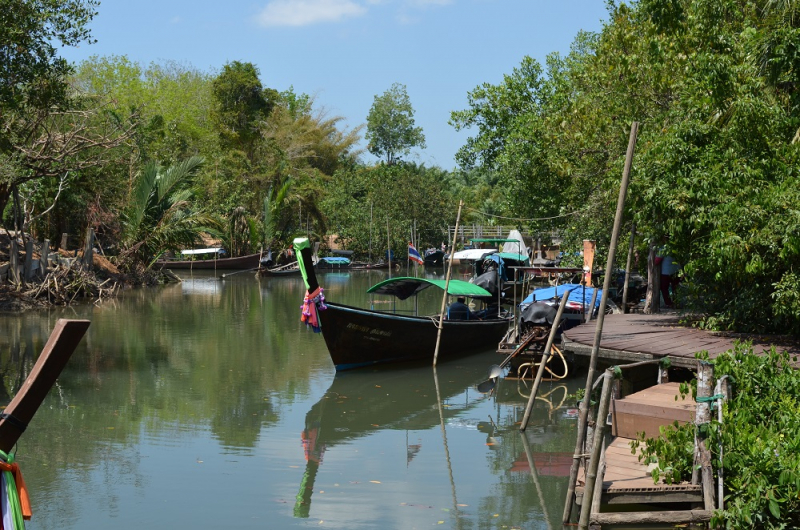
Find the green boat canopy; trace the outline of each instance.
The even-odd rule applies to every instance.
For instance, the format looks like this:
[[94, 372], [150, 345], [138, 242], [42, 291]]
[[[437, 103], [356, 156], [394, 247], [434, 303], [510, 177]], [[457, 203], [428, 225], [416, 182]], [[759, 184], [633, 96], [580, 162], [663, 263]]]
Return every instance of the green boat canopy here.
[[[367, 289], [367, 293], [391, 295], [403, 300], [416, 295], [421, 291], [429, 287], [434, 286], [444, 290], [446, 281], [421, 278], [407, 277], [398, 277], [385, 280]], [[492, 297], [491, 293], [481, 287], [465, 281], [451, 279], [448, 286], [448, 294], [455, 296], [478, 297]]]
[[523, 265], [530, 265], [529, 257], [525, 254], [515, 253], [502, 252], [497, 254], [499, 256], [505, 260], [513, 260], [523, 262]]

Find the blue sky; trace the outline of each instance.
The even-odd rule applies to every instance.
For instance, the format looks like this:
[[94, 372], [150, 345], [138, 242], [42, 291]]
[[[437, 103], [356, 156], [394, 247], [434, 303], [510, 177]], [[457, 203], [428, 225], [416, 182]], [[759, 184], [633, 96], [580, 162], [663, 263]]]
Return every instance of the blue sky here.
[[[343, 116], [349, 129], [364, 123], [375, 96], [384, 93], [395, 81], [406, 85], [418, 126], [422, 126], [428, 148], [415, 151], [410, 160], [453, 170], [455, 152], [464, 144], [469, 133], [457, 132], [448, 124], [451, 111], [466, 109], [468, 92], [483, 83], [497, 84], [528, 55], [542, 62], [550, 51], [567, 52], [578, 30], [599, 31], [608, 15], [605, 0], [254, 0], [250, 2], [194, 0], [105, 0], [91, 26], [97, 44], [62, 49], [63, 57], [77, 62], [92, 55], [124, 55], [143, 64], [173, 60], [215, 73], [226, 63], [235, 60], [252, 62], [259, 68], [263, 85], [281, 91], [290, 87], [315, 97], [315, 108], [324, 108], [330, 116]], [[365, 162], [377, 160], [365, 152]]]

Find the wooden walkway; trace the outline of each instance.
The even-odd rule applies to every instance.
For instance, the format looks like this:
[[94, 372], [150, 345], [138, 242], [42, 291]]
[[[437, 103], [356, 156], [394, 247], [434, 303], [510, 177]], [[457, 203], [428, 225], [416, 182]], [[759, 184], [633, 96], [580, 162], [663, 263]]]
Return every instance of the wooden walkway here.
[[[659, 427], [677, 421], [681, 423], [694, 421], [695, 404], [690, 395], [688, 399], [679, 398], [679, 383], [667, 383], [654, 386], [621, 399], [613, 400], [611, 406], [613, 440], [606, 449], [605, 458], [606, 465], [603, 480], [602, 505], [627, 504], [703, 503], [702, 486], [688, 483], [666, 484], [661, 480], [655, 484], [651, 474], [652, 466], [639, 461], [639, 452], [633, 455], [630, 444], [641, 430], [649, 437], [659, 437]], [[582, 491], [585, 484], [584, 469], [581, 465], [578, 480], [577, 496], [579, 505], [582, 501]]]
[[[738, 337], [731, 334], [715, 333], [680, 325], [680, 315], [673, 313], [651, 315], [639, 314], [615, 314], [605, 316], [599, 353], [600, 359], [616, 362], [620, 361], [633, 362], [670, 356], [674, 366], [691, 369], [696, 366], [695, 352], [706, 350], [712, 359], [722, 353], [733, 348]], [[564, 349], [577, 355], [590, 356], [594, 342], [596, 319], [566, 331], [562, 337]], [[800, 345], [772, 337], [748, 337], [753, 343], [754, 352], [761, 353], [768, 349], [774, 344], [779, 351], [786, 350], [795, 355], [800, 355]]]

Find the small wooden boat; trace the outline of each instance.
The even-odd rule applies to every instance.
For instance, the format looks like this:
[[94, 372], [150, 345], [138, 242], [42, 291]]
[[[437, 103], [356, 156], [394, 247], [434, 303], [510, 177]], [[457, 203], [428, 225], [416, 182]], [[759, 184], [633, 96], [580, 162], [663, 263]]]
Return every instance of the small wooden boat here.
[[379, 261], [381, 262], [373, 263], [353, 262], [350, 267], [351, 270], [389, 270], [389, 263], [384, 261]]
[[445, 253], [441, 250], [433, 248], [430, 248], [425, 251], [423, 259], [425, 266], [443, 266]]
[[161, 260], [156, 261], [156, 264], [164, 268], [171, 269], [206, 269], [253, 270], [259, 267], [261, 254], [257, 253], [239, 257], [223, 258], [218, 257], [225, 251], [223, 249], [213, 248], [207, 249], [185, 250], [181, 252], [182, 257], [191, 256], [212, 256], [211, 258], [201, 259]]
[[[329, 303], [320, 299], [320, 288], [313, 268], [304, 264], [311, 257], [307, 238], [297, 238], [294, 243], [301, 266], [306, 271], [304, 275], [308, 291], [304, 313], [311, 317], [309, 324], [321, 330], [336, 370], [340, 371], [383, 363], [399, 363], [433, 358], [439, 332], [438, 326], [439, 316], [413, 316], [358, 308], [336, 303]], [[484, 320], [443, 320], [438, 358], [445, 359], [482, 351], [493, 350], [508, 328], [510, 320], [492, 314]], [[395, 296], [399, 300], [407, 299], [430, 287], [445, 288], [446, 280], [400, 277], [382, 281], [368, 289], [369, 293]], [[447, 290], [448, 295], [491, 300], [491, 295], [485, 289], [464, 281], [450, 280]], [[317, 315], [317, 307], [325, 310]]]
[[301, 274], [301, 270], [297, 261], [295, 261], [287, 264], [275, 267], [261, 267], [258, 271], [258, 275], [268, 277], [298, 276]]
[[351, 262], [349, 258], [338, 256], [332, 256], [328, 257], [324, 257], [319, 259], [315, 266], [316, 269], [325, 270], [334, 270], [349, 269], [351, 266]]

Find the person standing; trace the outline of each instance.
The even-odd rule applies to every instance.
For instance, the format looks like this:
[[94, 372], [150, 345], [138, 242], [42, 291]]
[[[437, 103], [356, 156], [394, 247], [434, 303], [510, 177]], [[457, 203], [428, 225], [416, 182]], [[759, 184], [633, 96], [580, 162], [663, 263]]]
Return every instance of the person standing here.
[[679, 282], [678, 271], [679, 273], [679, 268], [672, 257], [668, 255], [662, 256], [661, 265], [661, 271], [660, 290], [664, 301], [665, 307], [669, 308], [673, 307], [674, 303], [672, 298], [670, 295], [670, 289], [673, 297], [676, 293], [677, 287]]

